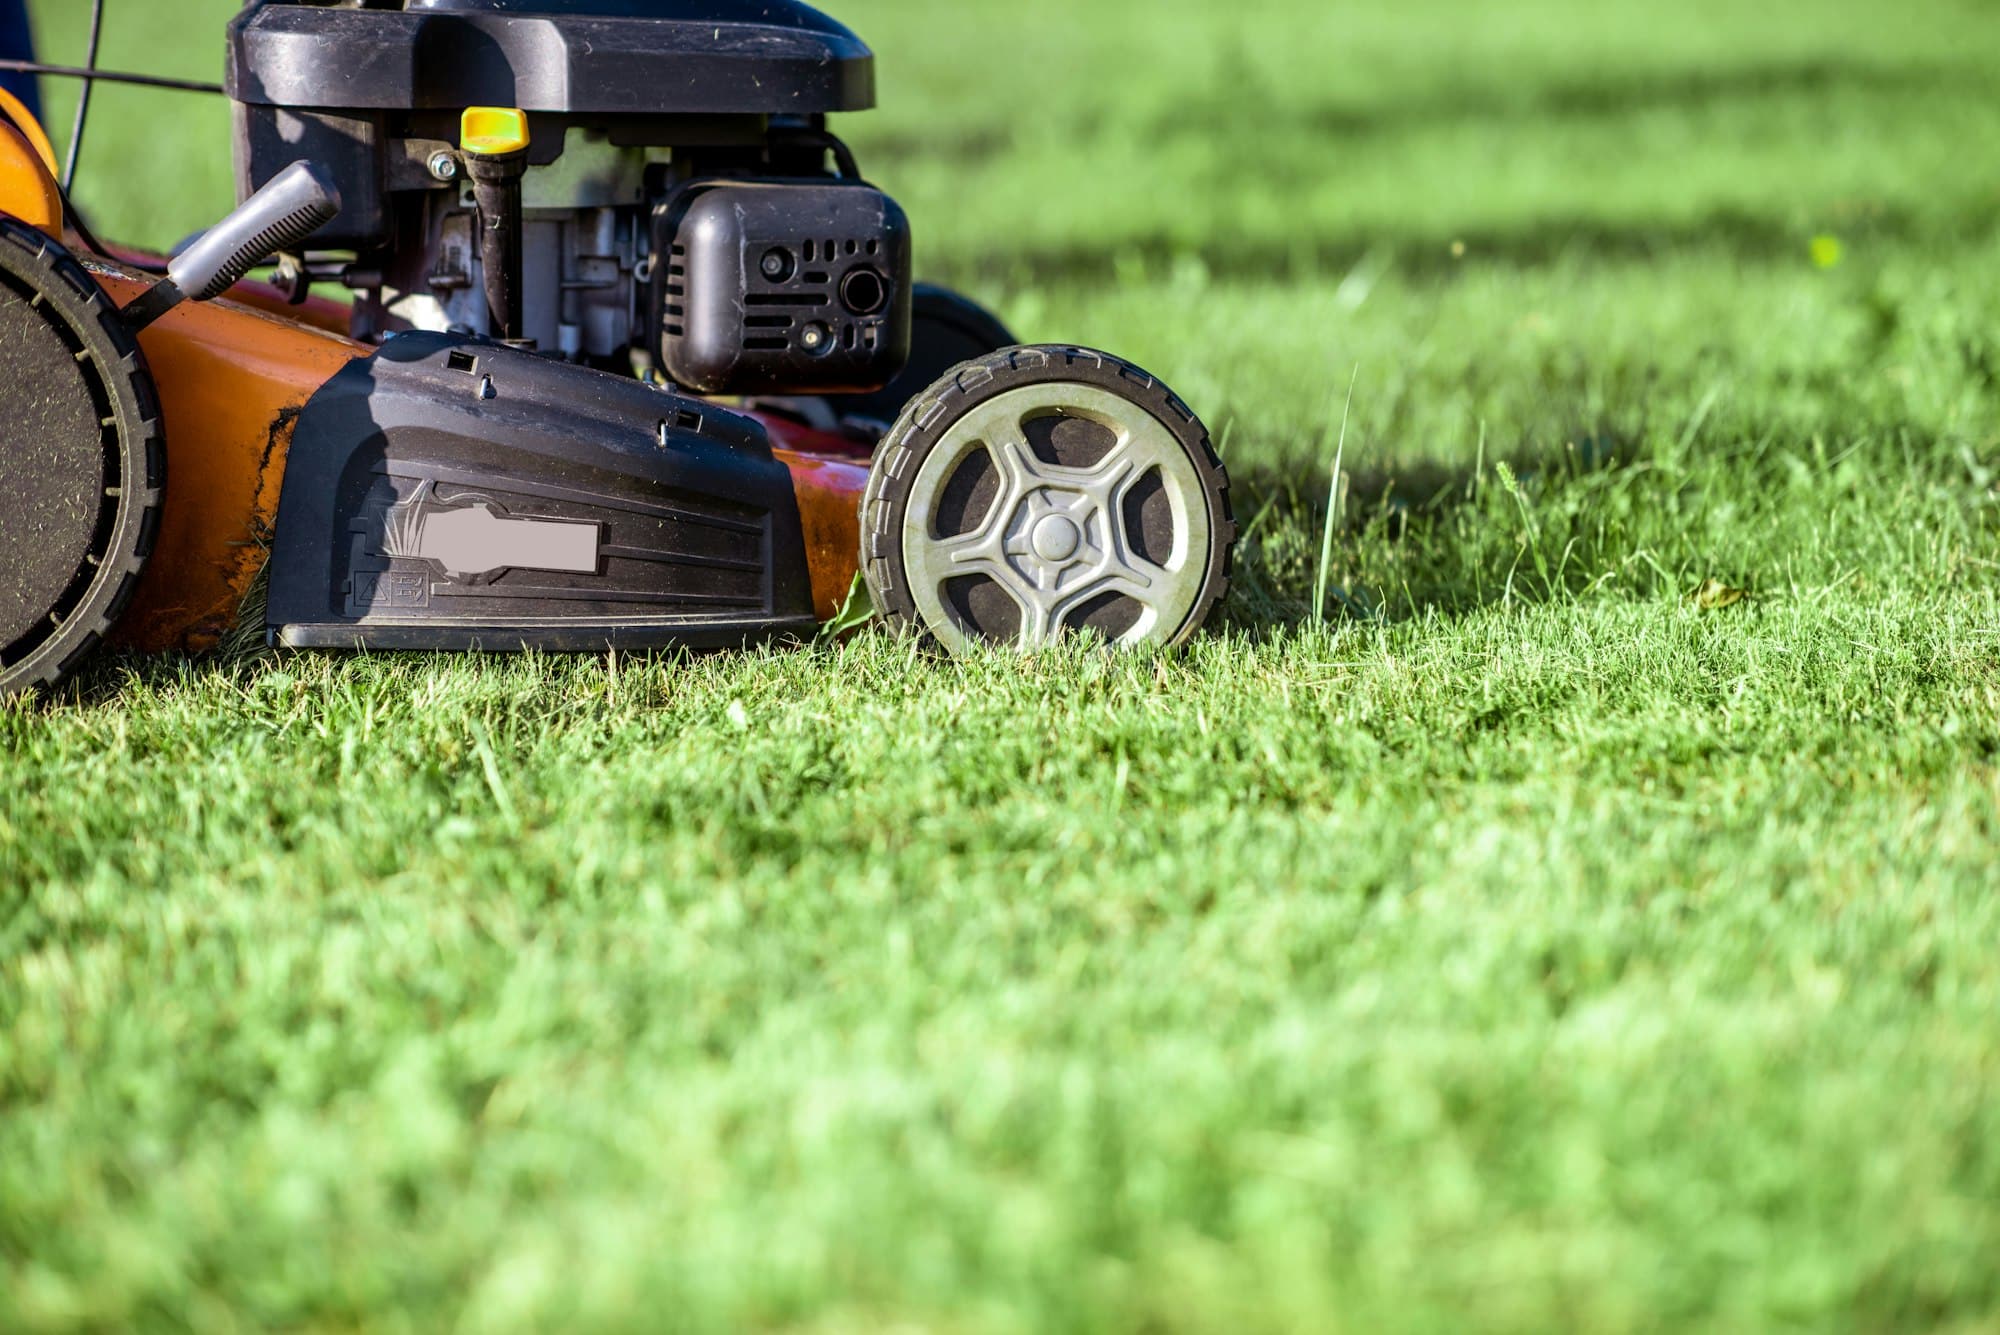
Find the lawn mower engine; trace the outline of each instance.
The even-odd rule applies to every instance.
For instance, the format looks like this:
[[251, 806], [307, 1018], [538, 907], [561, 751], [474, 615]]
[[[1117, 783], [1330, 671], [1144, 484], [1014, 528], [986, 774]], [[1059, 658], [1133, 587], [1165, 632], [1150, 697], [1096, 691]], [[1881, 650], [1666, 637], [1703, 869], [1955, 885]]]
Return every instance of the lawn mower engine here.
[[879, 390], [902, 371], [910, 352], [913, 286], [910, 227], [897, 204], [860, 178], [851, 152], [826, 130], [826, 115], [873, 105], [873, 56], [853, 33], [805, 5], [774, 0], [749, 5], [691, 0], [256, 0], [232, 23], [227, 88], [236, 105], [236, 160], [244, 197], [302, 158], [326, 167], [339, 187], [341, 212], [286, 269], [296, 291], [326, 280], [354, 289], [357, 338], [420, 330], [484, 336], [610, 370], [651, 372], [704, 395], [796, 395]]

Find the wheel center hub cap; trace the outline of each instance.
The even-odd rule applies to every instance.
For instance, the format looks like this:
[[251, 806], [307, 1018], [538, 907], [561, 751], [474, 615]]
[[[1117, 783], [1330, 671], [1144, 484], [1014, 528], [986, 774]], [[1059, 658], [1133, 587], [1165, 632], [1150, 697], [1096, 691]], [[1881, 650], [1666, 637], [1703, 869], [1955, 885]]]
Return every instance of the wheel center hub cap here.
[[1059, 564], [1067, 561], [1075, 555], [1081, 543], [1082, 535], [1074, 521], [1064, 515], [1050, 515], [1043, 518], [1032, 530], [1031, 545], [1034, 553], [1044, 561]]

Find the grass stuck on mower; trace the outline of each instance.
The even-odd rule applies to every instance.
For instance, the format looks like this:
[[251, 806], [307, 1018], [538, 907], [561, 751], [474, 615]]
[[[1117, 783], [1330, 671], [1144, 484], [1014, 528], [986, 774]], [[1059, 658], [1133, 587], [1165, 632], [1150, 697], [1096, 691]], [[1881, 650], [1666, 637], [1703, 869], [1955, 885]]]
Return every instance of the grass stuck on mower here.
[[[808, 634], [838, 613], [859, 574], [885, 616], [954, 652], [985, 641], [1034, 648], [1079, 629], [1127, 646], [1172, 646], [1194, 634], [1224, 595], [1235, 534], [1224, 471], [1197, 416], [1153, 377], [1107, 354], [1068, 346], [1024, 347], [969, 298], [916, 281], [912, 227], [897, 203], [866, 181], [827, 118], [874, 104], [873, 55], [851, 31], [792, 0], [252, 0], [229, 26], [226, 82], [234, 110], [239, 209], [168, 261], [100, 243], [68, 203], [66, 173], [30, 112], [0, 93], [0, 396], [9, 484], [0, 493], [0, 695], [58, 682], [104, 639], [145, 650], [202, 649], [228, 633], [268, 564], [265, 637], [293, 648], [564, 651], [733, 646]], [[160, 84], [88, 68], [85, 78]]]

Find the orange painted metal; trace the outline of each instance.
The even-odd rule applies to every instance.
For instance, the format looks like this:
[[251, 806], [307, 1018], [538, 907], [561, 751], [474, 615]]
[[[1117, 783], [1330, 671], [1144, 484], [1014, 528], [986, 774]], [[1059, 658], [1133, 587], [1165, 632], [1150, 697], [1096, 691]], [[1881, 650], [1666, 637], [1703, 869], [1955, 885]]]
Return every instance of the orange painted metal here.
[[62, 195], [57, 183], [55, 154], [44, 130], [22, 103], [5, 89], [0, 89], [0, 211], [52, 235], [60, 235], [64, 214]]
[[[232, 625], [265, 560], [294, 420], [300, 407], [338, 370], [370, 349], [346, 339], [226, 301], [181, 305], [146, 331], [140, 341], [159, 392], [168, 453], [168, 483], [158, 540], [135, 596], [114, 634], [115, 641], [148, 651], [210, 648]], [[153, 280], [96, 266], [92, 270], [116, 302], [127, 305]]]
[[34, 145], [11, 126], [0, 124], [0, 211], [47, 233], [59, 232], [63, 215], [61, 196], [54, 177], [46, 171]]
[[349, 304], [319, 296], [309, 296], [302, 302], [295, 303], [285, 292], [272, 284], [255, 280], [244, 280], [230, 290], [229, 299], [273, 316], [344, 337], [348, 335], [352, 321], [352, 308]]
[[844, 604], [860, 566], [860, 501], [870, 472], [865, 450], [850, 439], [813, 430], [785, 419], [759, 415], [772, 439], [775, 456], [791, 470], [801, 519], [816, 612], [821, 621], [831, 620]]
[[52, 180], [56, 179], [59, 169], [56, 154], [44, 128], [33, 114], [16, 96], [4, 88], [0, 88], [0, 117], [4, 117], [30, 144]]

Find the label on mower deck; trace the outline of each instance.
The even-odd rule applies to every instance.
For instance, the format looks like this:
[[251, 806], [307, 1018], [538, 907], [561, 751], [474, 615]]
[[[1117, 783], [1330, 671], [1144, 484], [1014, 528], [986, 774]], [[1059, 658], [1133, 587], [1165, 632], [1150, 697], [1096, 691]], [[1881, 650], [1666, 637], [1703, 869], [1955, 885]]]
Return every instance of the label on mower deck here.
[[[603, 527], [594, 522], [511, 517], [484, 498], [459, 506], [439, 506], [428, 484], [411, 499], [385, 512], [376, 542], [358, 537], [349, 590], [349, 615], [401, 610], [420, 611], [430, 608], [438, 571], [454, 584], [482, 585], [512, 570], [584, 575], [599, 573]], [[367, 566], [383, 561], [422, 561], [426, 569], [370, 570]]]
[[490, 577], [511, 569], [592, 575], [598, 570], [600, 529], [595, 523], [505, 517], [491, 504], [481, 503], [458, 509], [428, 509], [419, 513], [414, 551], [393, 553], [433, 561], [457, 582]]

